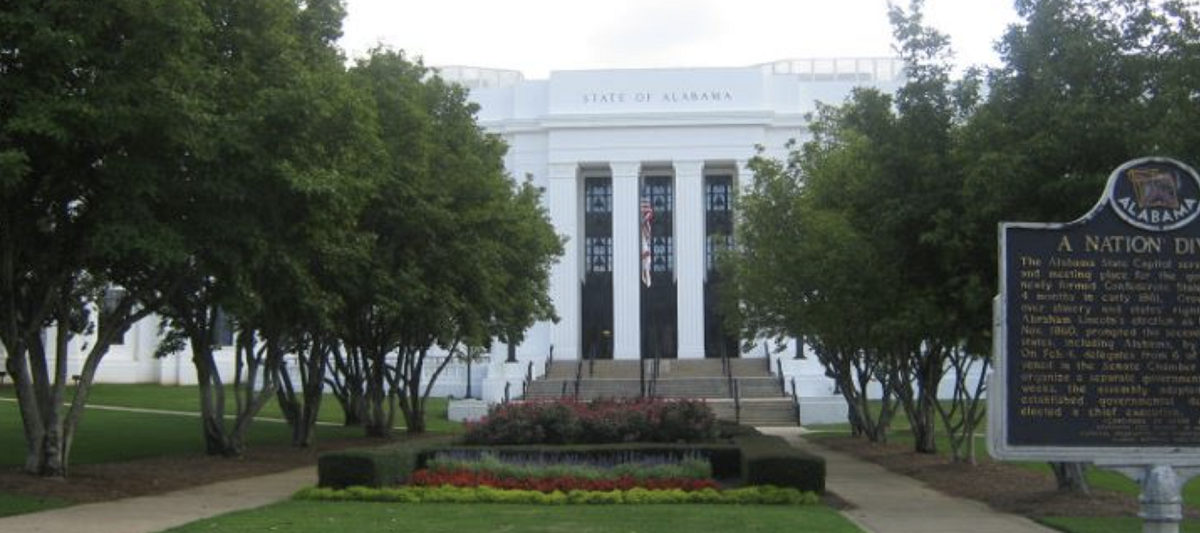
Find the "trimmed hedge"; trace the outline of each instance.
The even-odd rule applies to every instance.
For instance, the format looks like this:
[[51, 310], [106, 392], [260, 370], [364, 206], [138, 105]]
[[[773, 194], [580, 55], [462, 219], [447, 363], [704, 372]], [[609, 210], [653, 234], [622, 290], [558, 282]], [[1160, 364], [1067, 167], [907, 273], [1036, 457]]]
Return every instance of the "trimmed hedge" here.
[[760, 435], [741, 436], [733, 439], [741, 451], [742, 480], [748, 485], [774, 485], [821, 493], [825, 491], [825, 459], [802, 451], [791, 446], [781, 437]]
[[352, 486], [381, 487], [403, 484], [420, 465], [419, 461], [422, 453], [429, 449], [445, 446], [451, 441], [448, 437], [435, 437], [374, 448], [352, 449], [321, 454], [318, 460], [318, 487], [343, 488]]
[[348, 450], [323, 454], [318, 461], [319, 486], [337, 488], [356, 486], [371, 487], [384, 487], [405, 484], [416, 469], [424, 468], [427, 461], [438, 451], [488, 451], [501, 455], [508, 453], [523, 455], [537, 454], [582, 456], [600, 459], [633, 455], [683, 455], [697, 453], [710, 460], [714, 478], [725, 480], [740, 479], [745, 486], [771, 485], [821, 493], [825, 487], [825, 463], [823, 458], [806, 453], [791, 446], [781, 437], [765, 436], [746, 426], [725, 426], [721, 432], [729, 431], [731, 444], [677, 444], [633, 443], [549, 446], [545, 445], [473, 446], [452, 445], [449, 437], [441, 436], [376, 448]]
[[306, 488], [297, 493], [294, 499], [320, 501], [360, 501], [402, 503], [475, 503], [561, 505], [566, 504], [740, 504], [807, 505], [818, 503], [819, 499], [816, 494], [788, 488], [759, 486], [721, 491], [710, 489], [688, 492], [680, 490], [649, 490], [638, 488], [625, 491], [578, 491], [545, 493], [537, 491], [495, 489], [490, 487], [467, 488], [463, 487], [406, 487], [381, 488], [353, 487], [342, 490], [322, 488]]
[[729, 440], [737, 437], [748, 436], [757, 436], [762, 434], [755, 427], [739, 424], [735, 422], [724, 420], [718, 420], [717, 430], [719, 438]]

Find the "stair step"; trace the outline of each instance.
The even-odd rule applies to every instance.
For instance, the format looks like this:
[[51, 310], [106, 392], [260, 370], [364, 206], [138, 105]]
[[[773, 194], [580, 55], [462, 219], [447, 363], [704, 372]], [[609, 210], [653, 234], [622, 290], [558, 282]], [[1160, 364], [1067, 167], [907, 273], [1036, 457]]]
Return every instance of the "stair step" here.
[[[652, 365], [650, 361], [624, 360], [602, 360], [590, 361], [567, 360], [552, 362], [548, 373], [530, 384], [525, 392], [525, 399], [551, 399], [564, 397], [588, 400], [599, 398], [635, 398], [641, 396], [643, 387], [651, 384]], [[659, 376], [653, 392], [656, 397], [678, 399], [691, 398], [705, 400], [719, 419], [733, 420], [738, 418], [724, 364], [720, 359], [666, 359], [658, 361]], [[796, 408], [790, 396], [784, 394], [776, 377], [771, 376], [765, 359], [730, 359], [728, 363], [741, 399], [740, 422], [753, 425], [796, 425]]]

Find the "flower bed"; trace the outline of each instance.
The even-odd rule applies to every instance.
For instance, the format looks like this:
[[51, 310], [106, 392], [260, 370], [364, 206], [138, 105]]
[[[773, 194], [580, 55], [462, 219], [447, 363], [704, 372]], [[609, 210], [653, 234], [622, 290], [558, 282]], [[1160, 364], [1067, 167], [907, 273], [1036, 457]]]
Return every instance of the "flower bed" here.
[[676, 489], [690, 491], [719, 487], [712, 477], [712, 468], [708, 461], [697, 455], [680, 456], [628, 454], [605, 458], [557, 454], [500, 454], [487, 451], [458, 451], [439, 452], [426, 462], [426, 468], [415, 472], [410, 482], [414, 485], [423, 486], [493, 487], [504, 489], [534, 490], [544, 492], [579, 490], [601, 491], [628, 490], [639, 487], [654, 490]]
[[667, 478], [708, 479], [713, 477], [713, 470], [709, 461], [698, 453], [684, 453], [675, 455], [631, 452], [603, 457], [597, 457], [579, 454], [555, 454], [531, 452], [516, 453], [493, 450], [447, 450], [437, 452], [425, 462], [425, 469], [435, 472], [448, 472], [463, 471], [489, 474], [497, 477], [522, 479], [539, 478], [570, 477], [592, 480], [613, 479], [627, 476], [636, 480]]
[[710, 442], [716, 436], [716, 417], [703, 401], [689, 400], [636, 399], [603, 399], [584, 402], [562, 400], [502, 404], [493, 408], [487, 417], [477, 423], [468, 423], [464, 441], [469, 444], [497, 445], [504, 444], [595, 444], [629, 442]]
[[808, 505], [818, 503], [819, 499], [815, 493], [770, 486], [758, 486], [720, 491], [709, 489], [695, 491], [671, 490], [650, 490], [635, 488], [630, 490], [550, 492], [498, 489], [490, 487], [463, 487], [443, 486], [439, 487], [406, 486], [390, 488], [351, 487], [346, 489], [306, 488], [295, 494], [295, 499], [325, 501], [362, 501], [408, 503], [495, 503], [553, 505], [576, 504], [737, 504]]
[[568, 476], [558, 477], [531, 477], [527, 478], [501, 477], [485, 472], [473, 472], [465, 470], [451, 471], [440, 471], [420, 470], [415, 472], [411, 480], [412, 486], [490, 487], [500, 489], [530, 490], [549, 493], [556, 491], [566, 492], [575, 490], [598, 491], [629, 490], [639, 488], [650, 490], [673, 490], [694, 491], [706, 489], [718, 489], [717, 483], [710, 479], [668, 478], [658, 478], [640, 479], [630, 476], [595, 479]]

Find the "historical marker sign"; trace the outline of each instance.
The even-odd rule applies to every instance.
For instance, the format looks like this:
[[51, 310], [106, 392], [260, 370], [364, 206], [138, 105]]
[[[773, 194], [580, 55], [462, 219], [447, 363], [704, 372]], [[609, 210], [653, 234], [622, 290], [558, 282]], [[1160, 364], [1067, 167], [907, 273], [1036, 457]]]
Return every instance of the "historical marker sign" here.
[[1200, 221], [1200, 178], [1192, 168], [1170, 159], [1148, 158], [1128, 162], [1111, 174], [1102, 200], [1083, 218], [1067, 224], [1004, 223], [1000, 229], [1000, 296], [997, 308], [997, 358], [989, 401], [991, 454], [1002, 459], [1084, 461], [1132, 464], [1200, 464]]

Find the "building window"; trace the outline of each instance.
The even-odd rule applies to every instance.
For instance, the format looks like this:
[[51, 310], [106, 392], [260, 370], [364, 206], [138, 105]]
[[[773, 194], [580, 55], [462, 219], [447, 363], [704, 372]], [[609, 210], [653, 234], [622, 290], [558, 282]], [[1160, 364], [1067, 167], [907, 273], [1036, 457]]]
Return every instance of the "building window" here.
[[591, 273], [612, 272], [612, 237], [587, 237], [585, 241], [585, 249], [586, 255], [585, 259], [587, 272]]
[[585, 208], [587, 213], [612, 213], [612, 186], [610, 181], [606, 180], [588, 180], [585, 193]]
[[[98, 319], [98, 324], [102, 321], [105, 316], [114, 312], [120, 304], [122, 300], [127, 294], [126, 290], [118, 288], [109, 288], [104, 291], [101, 313]], [[126, 336], [128, 332], [126, 331], [113, 341], [111, 344], [117, 346], [126, 344]]]
[[731, 179], [728, 177], [712, 177], [708, 180], [706, 194], [706, 209], [711, 212], [727, 212], [731, 210]]
[[673, 211], [673, 200], [672, 187], [670, 178], [658, 179], [648, 178], [646, 183], [643, 188], [643, 197], [649, 200], [653, 209], [656, 218], [658, 218], [660, 213], [665, 213]]
[[232, 322], [229, 316], [225, 313], [223, 309], [218, 307], [216, 311], [215, 324], [212, 332], [213, 342], [218, 348], [230, 346], [234, 346], [234, 330]]
[[651, 268], [652, 272], [672, 272], [674, 267], [674, 259], [673, 238], [670, 236], [654, 236], [651, 240]]
[[717, 257], [723, 250], [727, 250], [733, 248], [733, 235], [711, 234], [706, 237], [706, 268], [710, 271], [715, 270]]

